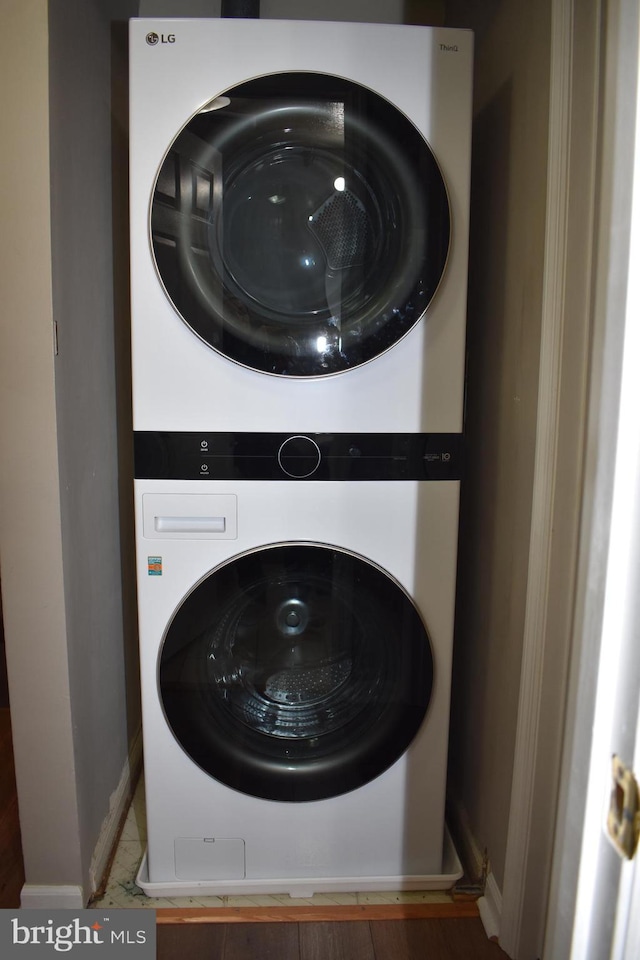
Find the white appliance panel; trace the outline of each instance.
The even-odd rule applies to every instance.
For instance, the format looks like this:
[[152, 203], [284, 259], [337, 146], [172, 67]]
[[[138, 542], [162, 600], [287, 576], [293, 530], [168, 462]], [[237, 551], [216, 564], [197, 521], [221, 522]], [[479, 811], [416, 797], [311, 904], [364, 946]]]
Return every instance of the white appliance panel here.
[[[391, 25], [280, 21], [240, 21], [232, 20], [131, 21], [131, 214], [132, 324], [134, 429], [139, 430], [373, 430], [460, 431], [462, 426], [469, 196], [472, 35], [466, 31]], [[157, 172], [170, 144], [185, 123], [205, 104], [243, 80], [293, 70], [340, 76], [375, 92], [399, 109], [423, 135], [439, 163], [449, 196], [452, 230], [449, 258], [443, 278], [424, 319], [397, 344], [360, 367], [322, 378], [295, 379], [256, 372], [221, 356], [192, 332], [177, 314], [163, 290], [152, 257], [149, 230], [150, 203]], [[151, 47], [144, 39], [153, 30], [162, 40]]]
[[[148, 802], [149, 877], [152, 883], [181, 883], [176, 873], [176, 848], [182, 864], [190, 847], [216, 839], [241, 841], [246, 863], [243, 880], [233, 879], [232, 889], [250, 891], [252, 882], [276, 890], [292, 890], [302, 881], [307, 889], [328, 889], [349, 877], [358, 889], [365, 883], [420, 886], [420, 878], [441, 871], [454, 600], [459, 483], [375, 482], [338, 484], [330, 482], [244, 482], [235, 486], [221, 482], [136, 481], [136, 507], [140, 529], [155, 500], [164, 508], [173, 499], [172, 515], [192, 512], [191, 498], [237, 497], [237, 540], [137, 539], [146, 790]], [[280, 542], [328, 544], [361, 556], [384, 569], [412, 599], [428, 629], [435, 666], [433, 692], [424, 722], [407, 752], [382, 775], [352, 792], [324, 800], [295, 804], [258, 799], [233, 790], [204, 773], [188, 757], [167, 725], [158, 691], [158, 660], [167, 625], [186, 594], [211, 570], [240, 554]], [[161, 563], [162, 575], [149, 575], [149, 558]], [[210, 879], [212, 892], [231, 883], [201, 876], [203, 883]]]

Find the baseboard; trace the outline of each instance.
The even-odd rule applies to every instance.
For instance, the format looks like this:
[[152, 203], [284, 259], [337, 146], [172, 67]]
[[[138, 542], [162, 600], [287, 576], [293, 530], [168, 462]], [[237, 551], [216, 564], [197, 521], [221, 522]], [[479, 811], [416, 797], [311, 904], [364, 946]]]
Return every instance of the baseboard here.
[[91, 897], [100, 889], [111, 862], [113, 851], [120, 833], [121, 826], [129, 808], [135, 786], [142, 767], [142, 733], [140, 728], [131, 744], [129, 754], [116, 789], [110, 798], [109, 811], [102, 825], [89, 869], [89, 880]]
[[25, 884], [22, 888], [20, 900], [22, 909], [43, 909], [47, 910], [60, 909], [83, 909], [85, 905], [82, 887], [73, 885], [41, 885]]
[[479, 899], [478, 904], [479, 913], [486, 933], [489, 939], [499, 939], [502, 908], [502, 895], [494, 876], [491, 872], [486, 880], [484, 896]]

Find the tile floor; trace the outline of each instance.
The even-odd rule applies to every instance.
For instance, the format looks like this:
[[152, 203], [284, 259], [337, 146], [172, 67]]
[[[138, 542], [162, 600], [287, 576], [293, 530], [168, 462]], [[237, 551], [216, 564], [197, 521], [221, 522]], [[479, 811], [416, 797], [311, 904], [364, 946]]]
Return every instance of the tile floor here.
[[321, 906], [367, 904], [428, 903], [451, 903], [453, 898], [445, 891], [333, 894], [317, 894], [311, 899], [294, 899], [286, 895], [190, 897], [178, 898], [150, 898], [136, 885], [135, 880], [146, 845], [146, 827], [144, 789], [144, 782], [141, 778], [128, 813], [115, 855], [104, 893], [91, 903], [91, 907], [120, 908], [205, 908], [226, 907]]

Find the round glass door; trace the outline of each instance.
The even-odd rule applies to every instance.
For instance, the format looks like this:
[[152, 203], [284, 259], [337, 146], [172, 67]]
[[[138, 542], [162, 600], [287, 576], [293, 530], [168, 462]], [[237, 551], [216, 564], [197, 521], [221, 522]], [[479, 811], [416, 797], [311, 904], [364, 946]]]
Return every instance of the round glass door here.
[[433, 663], [429, 638], [417, 610], [403, 588], [379, 568], [357, 556], [330, 547], [306, 544], [273, 545], [238, 557], [207, 575], [182, 602], [166, 632], [159, 663], [159, 689], [165, 716], [177, 740], [192, 760], [212, 777], [245, 794], [275, 800], [298, 802], [322, 799], [348, 792], [377, 777], [403, 754], [422, 723], [430, 701], [433, 679]]
[[387, 100], [355, 83], [336, 77], [309, 73], [285, 74], [257, 78], [224, 92], [192, 117], [170, 146], [156, 179], [151, 208], [151, 239], [158, 275], [177, 312], [200, 338], [229, 359], [262, 372], [289, 377], [315, 377], [338, 373], [369, 361], [397, 343], [424, 315], [445, 270], [450, 238], [449, 203], [442, 175], [430, 148], [415, 126]]

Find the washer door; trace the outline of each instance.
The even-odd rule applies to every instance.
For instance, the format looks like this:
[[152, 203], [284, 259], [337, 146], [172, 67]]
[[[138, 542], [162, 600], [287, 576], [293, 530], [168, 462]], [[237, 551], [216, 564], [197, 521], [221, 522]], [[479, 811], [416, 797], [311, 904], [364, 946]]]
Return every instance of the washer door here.
[[156, 266], [167, 295], [182, 318], [209, 345], [232, 360], [259, 371], [291, 377], [318, 377], [353, 368], [383, 353], [402, 338], [424, 314], [445, 270], [450, 238], [449, 202], [440, 170], [424, 138], [406, 117], [378, 94], [338, 77], [305, 73], [260, 77], [229, 90], [209, 103], [186, 124], [166, 154], [154, 187], [151, 214], [151, 237]]
[[194, 762], [216, 779], [241, 792], [267, 799], [299, 802], [332, 797], [357, 788], [381, 774], [402, 755], [419, 729], [429, 705], [433, 680], [433, 664], [429, 638], [415, 606], [397, 582], [379, 568], [361, 558], [332, 547], [307, 544], [274, 545], [238, 557], [210, 573], [183, 601], [167, 630], [160, 656], [159, 687], [165, 716], [177, 740]]

